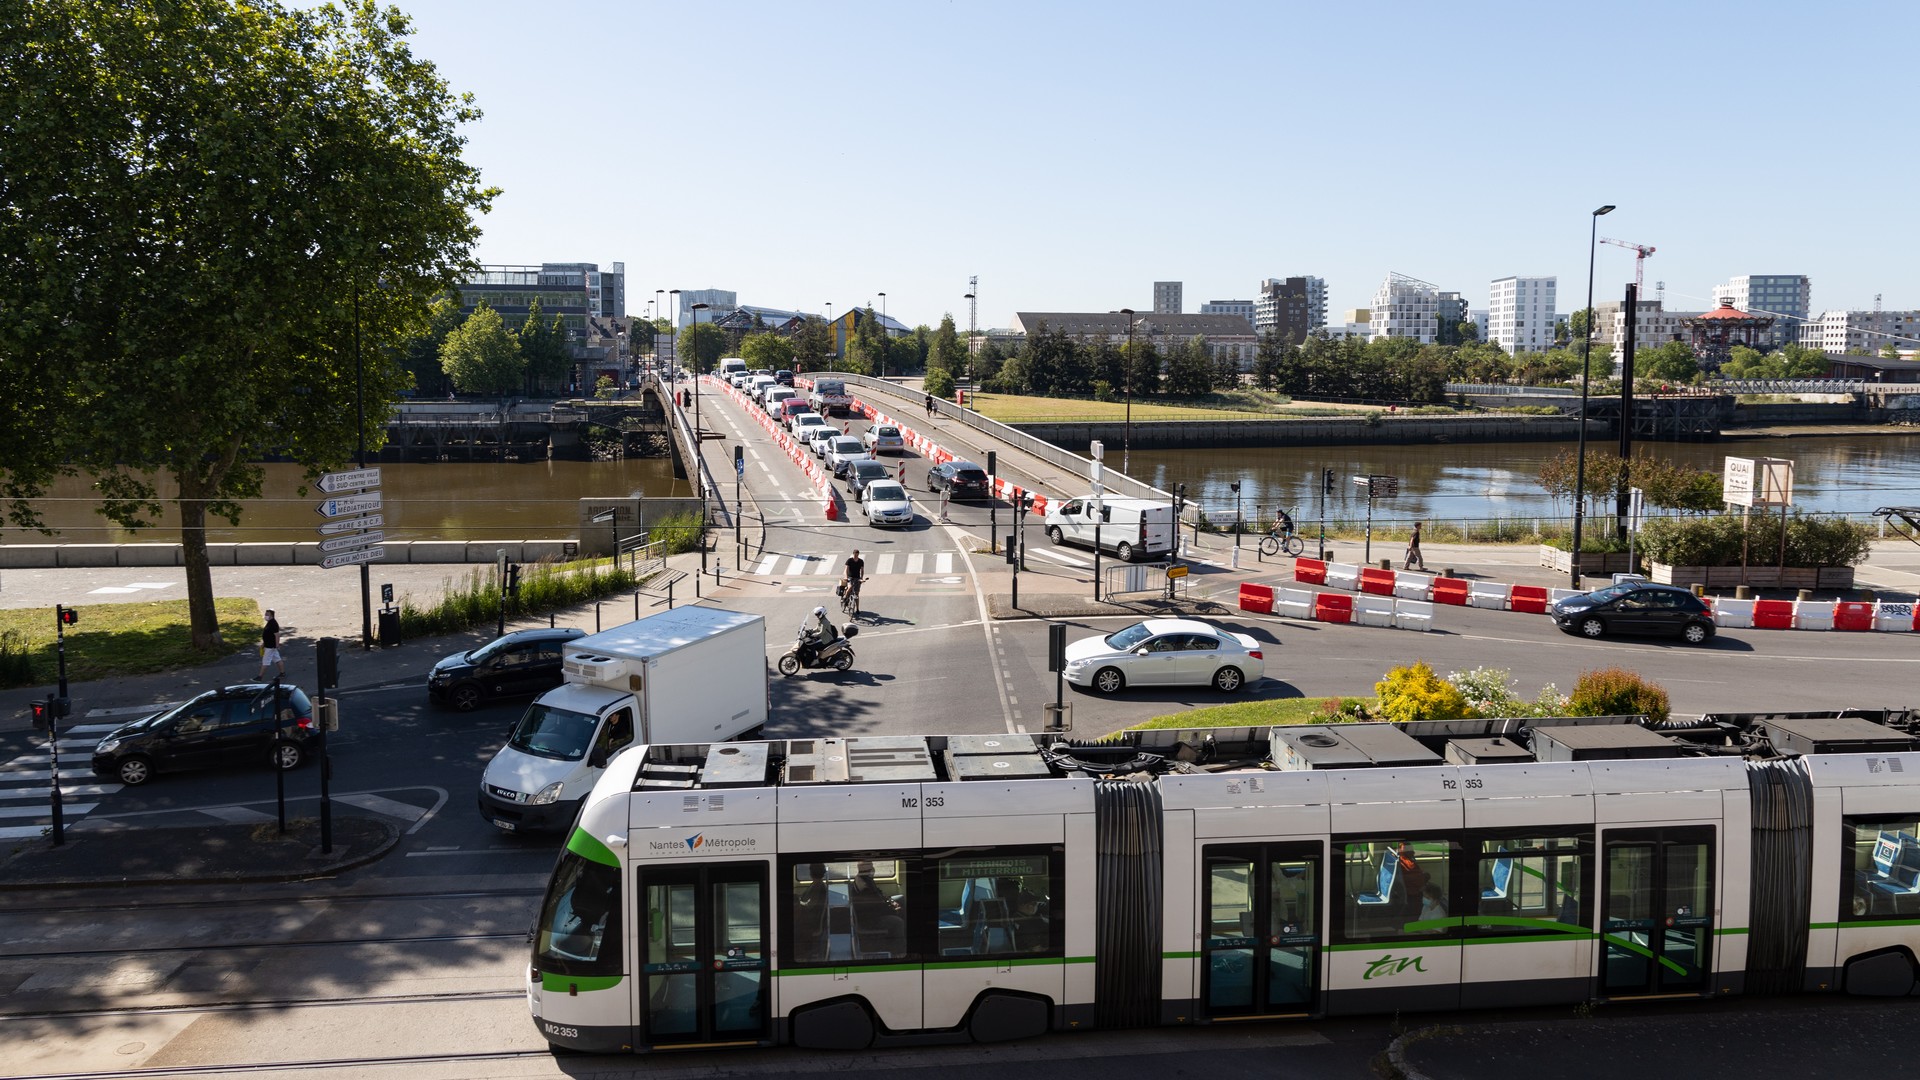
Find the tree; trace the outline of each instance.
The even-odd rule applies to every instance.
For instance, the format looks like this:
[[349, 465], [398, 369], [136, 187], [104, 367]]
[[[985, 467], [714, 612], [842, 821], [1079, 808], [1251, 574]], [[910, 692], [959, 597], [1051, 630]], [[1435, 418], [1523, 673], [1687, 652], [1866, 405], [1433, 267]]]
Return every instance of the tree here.
[[1897, 344], [1890, 340], [1884, 343], [1878, 354], [1880, 358], [1892, 360], [1900, 360], [1901, 354]]
[[1670, 341], [1652, 350], [1638, 350], [1635, 359], [1635, 371], [1638, 376], [1670, 383], [1683, 383], [1691, 381], [1701, 370], [1690, 345], [1684, 342]]
[[1572, 313], [1567, 323], [1568, 331], [1568, 341], [1577, 343], [1583, 340], [1592, 317], [1592, 310], [1588, 308], [1582, 308]]
[[1816, 378], [1828, 376], [1831, 372], [1831, 363], [1825, 351], [1804, 347], [1794, 343], [1782, 348], [1778, 354], [1781, 358], [1781, 373], [1784, 378]]
[[415, 392], [437, 396], [452, 387], [441, 366], [440, 349], [446, 338], [463, 320], [458, 299], [451, 295], [444, 295], [432, 301], [424, 331], [412, 337], [404, 347], [402, 363]]
[[807, 316], [792, 338], [795, 352], [796, 370], [816, 371], [825, 369], [827, 358], [832, 350], [832, 336], [828, 325], [817, 316]]
[[505, 327], [502, 316], [482, 302], [467, 319], [448, 336], [441, 349], [442, 368], [456, 388], [464, 393], [509, 394], [521, 389], [525, 380], [526, 364], [514, 334]]
[[1458, 342], [1462, 344], [1470, 344], [1479, 342], [1479, 331], [1478, 324], [1471, 320], [1464, 320], [1459, 323], [1457, 328]]
[[682, 366], [696, 374], [704, 374], [714, 370], [726, 347], [726, 332], [719, 327], [709, 322], [697, 322], [681, 328], [676, 350]]
[[1175, 397], [1201, 397], [1210, 392], [1212, 385], [1212, 371], [1205, 338], [1197, 336], [1189, 339], [1170, 354], [1165, 392]]
[[546, 320], [537, 296], [530, 302], [528, 314], [517, 335], [521, 354], [525, 367], [525, 386], [523, 392], [529, 395], [541, 390], [552, 389], [566, 382], [572, 365], [564, 319], [557, 315], [550, 320]]
[[263, 456], [284, 453], [313, 475], [346, 462], [361, 439], [377, 447], [393, 400], [410, 380], [398, 358], [407, 342], [425, 332], [429, 303], [454, 287], [494, 193], [462, 159], [460, 125], [479, 118], [468, 97], [453, 95], [431, 65], [409, 52], [407, 16], [365, 0], [302, 11], [228, 0], [25, 0], [0, 21], [0, 101], [6, 160], [0, 174], [0, 298], [0, 392], [15, 410], [0, 444], [0, 480], [15, 524], [37, 524], [28, 501], [61, 473], [89, 472], [104, 497], [102, 513], [124, 526], [142, 525], [159, 512], [162, 475], [176, 488], [193, 645], [209, 650], [220, 646], [206, 543], [208, 513], [238, 524], [242, 501], [260, 494]]
[[750, 334], [742, 340], [739, 355], [747, 361], [749, 368], [773, 370], [790, 369], [794, 361], [795, 350], [792, 342], [778, 334], [763, 332]]

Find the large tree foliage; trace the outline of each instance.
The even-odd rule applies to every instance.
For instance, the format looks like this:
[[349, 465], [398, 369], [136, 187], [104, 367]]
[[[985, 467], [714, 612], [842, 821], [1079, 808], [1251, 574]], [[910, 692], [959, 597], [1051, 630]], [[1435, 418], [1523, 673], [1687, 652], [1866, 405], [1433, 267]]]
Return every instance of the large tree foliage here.
[[[409, 382], [399, 352], [423, 328], [429, 303], [454, 285], [493, 193], [461, 158], [460, 126], [479, 114], [406, 47], [407, 18], [368, 1], [290, 12], [263, 0], [14, 0], [0, 29], [0, 379], [14, 413], [0, 444], [0, 469], [14, 522], [33, 522], [29, 499], [61, 471], [93, 474], [110, 519], [138, 525], [159, 513], [165, 481], [177, 492], [194, 644], [219, 644], [205, 536], [208, 512], [237, 523], [241, 500], [259, 495], [264, 454], [285, 453], [315, 473], [347, 462], [361, 436], [377, 446], [393, 398]], [[357, 419], [356, 386], [364, 387], [364, 431]]]
[[748, 334], [741, 343], [739, 355], [746, 360], [750, 369], [778, 370], [791, 368], [795, 354], [793, 344], [783, 336], [768, 332]]
[[571, 364], [571, 353], [564, 318], [558, 314], [547, 320], [537, 296], [530, 302], [528, 314], [517, 334], [520, 355], [525, 367], [525, 393], [529, 395], [558, 388], [569, 379]]
[[709, 322], [696, 322], [681, 328], [676, 348], [680, 364], [688, 370], [698, 374], [708, 373], [715, 369], [728, 344], [726, 332], [721, 328]]
[[488, 305], [481, 303], [460, 326], [447, 335], [441, 349], [442, 368], [460, 393], [510, 394], [522, 389], [526, 374], [526, 362], [515, 334], [505, 326], [504, 319]]

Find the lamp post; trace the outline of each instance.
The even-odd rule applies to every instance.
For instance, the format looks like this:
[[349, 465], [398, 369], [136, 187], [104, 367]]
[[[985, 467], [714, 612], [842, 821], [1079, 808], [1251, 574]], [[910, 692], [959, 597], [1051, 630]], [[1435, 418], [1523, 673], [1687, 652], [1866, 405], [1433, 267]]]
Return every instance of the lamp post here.
[[[656, 297], [654, 313], [655, 320], [665, 315], [666, 299], [665, 290], [656, 290]], [[657, 339], [657, 324], [656, 327], [656, 339], [654, 353], [654, 359], [656, 367], [660, 367], [661, 357]]]
[[[700, 382], [703, 374], [699, 370], [699, 347], [697, 341], [697, 329], [700, 311], [708, 309], [709, 305], [704, 303], [697, 303], [691, 306], [690, 321], [690, 333], [695, 335], [691, 342], [693, 349], [691, 360], [694, 368], [694, 402], [696, 414], [695, 426], [696, 444], [703, 438], [703, 430], [701, 422], [701, 410]], [[704, 490], [701, 486], [700, 493], [704, 499]]]
[[886, 375], [886, 363], [888, 352], [888, 333], [885, 313], [886, 309], [886, 293], [883, 291], [878, 293], [881, 305], [880, 333], [881, 337], [881, 350], [878, 376], [884, 379]]
[[[670, 301], [669, 306], [670, 330], [669, 337], [670, 351], [674, 365], [678, 366], [677, 338], [678, 328], [679, 300], [680, 290], [674, 289], [669, 292]], [[698, 386], [696, 381], [695, 390], [697, 394]]]
[[967, 373], [970, 380], [974, 361], [974, 351], [976, 331], [976, 293], [970, 291], [962, 297], [969, 302], [969, 333], [967, 341]]
[[1133, 309], [1123, 308], [1119, 312], [1127, 317], [1127, 346], [1125, 360], [1123, 366], [1123, 382], [1125, 386], [1126, 404], [1125, 423], [1123, 437], [1123, 461], [1122, 474], [1130, 476], [1130, 428], [1131, 406], [1131, 380], [1133, 360], [1134, 318], [1135, 313]]
[[[705, 535], [708, 517], [704, 484], [705, 475], [703, 452], [704, 439], [700, 419], [700, 382], [703, 374], [699, 372], [699, 348], [695, 334], [692, 357], [694, 389], [694, 401], [696, 410], [694, 460], [691, 467], [696, 480], [696, 488], [701, 504], [700, 513], [701, 527], [699, 541], [701, 560], [701, 575], [704, 576], [708, 568], [708, 556]], [[699, 312], [708, 308], [706, 303], [695, 303], [690, 309], [690, 328], [698, 326]]]
[[[1572, 539], [1570, 587], [1577, 590], [1581, 587], [1580, 557], [1583, 531], [1585, 453], [1588, 399], [1590, 380], [1590, 348], [1593, 331], [1593, 285], [1597, 236], [1597, 218], [1615, 210], [1615, 205], [1607, 204], [1593, 211], [1591, 217], [1588, 291], [1584, 315], [1581, 384], [1581, 402], [1577, 443], [1575, 488], [1573, 493], [1574, 513]], [[1622, 417], [1623, 424], [1629, 418]]]
[[838, 355], [839, 351], [838, 344], [838, 333], [833, 318], [831, 301], [824, 304], [826, 315], [826, 320], [830, 337], [827, 370], [834, 370], [834, 360]]

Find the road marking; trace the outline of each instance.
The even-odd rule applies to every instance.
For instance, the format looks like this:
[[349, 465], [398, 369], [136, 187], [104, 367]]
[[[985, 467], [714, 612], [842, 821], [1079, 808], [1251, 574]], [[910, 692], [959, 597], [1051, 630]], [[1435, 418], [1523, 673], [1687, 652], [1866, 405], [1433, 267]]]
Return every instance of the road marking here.
[[[42, 816], [48, 812], [46, 808], [38, 806], [8, 807], [0, 806], [0, 817], [9, 817], [14, 818]], [[76, 816], [82, 815], [95, 808], [96, 803], [65, 804], [63, 800], [63, 813]], [[41, 826], [35, 826], [32, 835], [37, 835]]]
[[[81, 785], [63, 784], [61, 787], [63, 798], [79, 796], [100, 796], [107, 795], [120, 791], [123, 785], [113, 784], [85, 784]], [[44, 800], [49, 797], [49, 788], [28, 789], [0, 791], [0, 799], [27, 799]], [[6, 779], [6, 774], [0, 774], [0, 780]]]
[[943, 552], [937, 554], [935, 562], [935, 573], [945, 575], [953, 573], [954, 564], [954, 556], [952, 552]]
[[408, 822], [416, 821], [427, 813], [427, 809], [369, 793], [354, 793], [336, 796], [338, 801], [357, 806], [382, 815], [399, 818]]
[[808, 564], [812, 557], [805, 555], [797, 555], [792, 557], [790, 564], [787, 571], [788, 576], [798, 576], [806, 573]]
[[1024, 553], [1028, 556], [1038, 556], [1081, 568], [1091, 568], [1092, 564], [1091, 560], [1081, 558], [1076, 556], [1058, 552], [1044, 548], [1031, 548]]
[[273, 821], [278, 821], [276, 816], [243, 808], [238, 806], [207, 807], [200, 812], [223, 821], [238, 824], [248, 824]]
[[909, 575], [919, 575], [924, 571], [925, 553], [921, 552], [908, 553], [905, 562], [905, 573]]
[[892, 573], [897, 553], [890, 552], [879, 555], [876, 560], [876, 574], [884, 575]]
[[[85, 715], [89, 718], [134, 715], [144, 715], [175, 706], [180, 702], [167, 702], [148, 705], [141, 705], [91, 709]], [[85, 725], [68, 728], [69, 732], [77, 733], [83, 731], [110, 731], [119, 725]]]
[[[34, 780], [51, 780], [51, 775], [48, 769], [10, 770], [0, 774], [0, 778], [9, 781]], [[61, 779], [92, 779], [95, 775], [90, 768], [61, 768], [59, 774]]]
[[765, 576], [772, 576], [776, 571], [776, 567], [782, 556], [778, 554], [770, 554], [763, 557], [754, 572], [758, 575]]

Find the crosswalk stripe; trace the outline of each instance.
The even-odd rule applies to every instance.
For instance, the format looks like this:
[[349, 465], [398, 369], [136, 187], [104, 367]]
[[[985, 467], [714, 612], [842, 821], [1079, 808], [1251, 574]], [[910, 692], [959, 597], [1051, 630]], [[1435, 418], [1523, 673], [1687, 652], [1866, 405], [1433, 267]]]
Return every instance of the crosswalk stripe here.
[[953, 573], [954, 555], [950, 552], [942, 552], [937, 554], [936, 560], [935, 573], [943, 575]]
[[336, 796], [337, 801], [348, 803], [376, 813], [409, 821], [416, 821], [427, 813], [426, 808], [368, 793], [359, 793]]
[[[102, 724], [78, 725], [65, 728], [62, 733], [70, 735], [93, 734], [102, 734], [116, 730], [123, 725], [117, 723], [106, 723]], [[143, 715], [158, 711], [165, 706], [154, 705], [150, 706], [141, 706], [131, 711]], [[94, 710], [87, 715], [91, 716], [110, 714], [116, 710]]]
[[[62, 784], [63, 797], [108, 795], [118, 791], [125, 785], [111, 784], [90, 784], [84, 785]], [[0, 790], [0, 800], [44, 800], [48, 798], [48, 787], [38, 787], [29, 789], [14, 789]]]
[[[176, 702], [92, 709], [85, 714], [87, 718], [121, 716], [137, 716], [146, 715], [179, 704]], [[79, 727], [68, 729], [73, 731], [88, 730], [111, 730], [111, 726], [106, 727]]]
[[0, 827], [0, 840], [33, 839], [39, 838], [50, 826], [35, 825], [31, 826]]
[[230, 823], [241, 824], [249, 824], [277, 820], [276, 816], [235, 806], [201, 807], [199, 812]]
[[924, 571], [925, 554], [921, 552], [908, 553], [905, 562], [905, 573], [911, 575], [918, 575]]
[[818, 558], [816, 567], [809, 572], [817, 576], [824, 576], [834, 571], [834, 564], [826, 558]]
[[797, 576], [806, 573], [806, 569], [811, 556], [798, 555], [793, 557], [787, 571], [788, 576]]
[[[51, 779], [50, 769], [24, 769], [16, 770], [0, 771], [0, 781], [46, 781]], [[95, 775], [90, 768], [61, 768], [58, 773], [62, 779], [74, 779], [91, 778]]]
[[875, 573], [883, 575], [892, 573], [897, 553], [888, 552], [877, 557]]
[[1036, 556], [1063, 563], [1083, 568], [1090, 568], [1092, 564], [1090, 560], [1043, 548], [1029, 548], [1026, 553], [1029, 557]]
[[[11, 818], [37, 817], [49, 813], [48, 808], [40, 806], [0, 806], [0, 817]], [[96, 803], [65, 804], [63, 800], [63, 814], [77, 816], [81, 815], [95, 808]]]
[[754, 572], [762, 576], [770, 576], [776, 572], [775, 568], [781, 557], [778, 553], [764, 556]]

